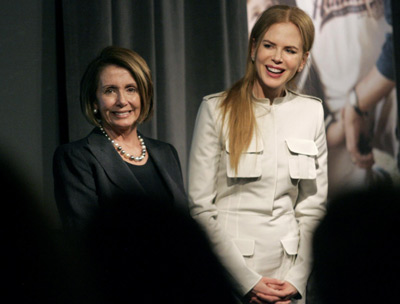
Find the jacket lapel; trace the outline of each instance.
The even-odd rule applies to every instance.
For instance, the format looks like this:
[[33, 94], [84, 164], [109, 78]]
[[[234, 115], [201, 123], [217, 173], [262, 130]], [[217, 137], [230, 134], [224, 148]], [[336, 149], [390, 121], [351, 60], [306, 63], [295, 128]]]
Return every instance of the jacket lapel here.
[[[108, 176], [111, 182], [128, 194], [135, 190], [135, 194], [145, 195], [145, 191], [136, 177], [122, 159], [111, 144], [98, 128], [96, 127], [88, 137], [89, 147], [93, 154], [104, 169]], [[176, 204], [185, 209], [187, 209], [186, 195], [183, 188], [183, 181], [181, 187], [176, 181], [181, 180], [181, 172], [175, 172], [177, 168], [174, 164], [176, 161], [170, 151], [167, 151], [151, 139], [149, 138], [144, 138], [148, 152], [151, 156], [155, 164], [171, 193]], [[171, 166], [169, 170], [167, 169]]]
[[129, 193], [134, 190], [135, 192], [140, 191], [141, 192], [137, 194], [145, 194], [144, 190], [140, 183], [122, 159], [118, 153], [104, 135], [96, 128], [89, 136], [88, 139], [89, 147], [93, 154], [104, 169], [113, 184], [120, 188], [125, 192]]

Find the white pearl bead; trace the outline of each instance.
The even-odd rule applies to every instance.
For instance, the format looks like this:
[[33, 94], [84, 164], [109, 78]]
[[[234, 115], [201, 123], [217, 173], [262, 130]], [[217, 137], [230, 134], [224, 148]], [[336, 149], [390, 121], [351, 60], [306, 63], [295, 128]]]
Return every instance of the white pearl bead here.
[[103, 127], [101, 125], [100, 129], [101, 131], [108, 140], [111, 141], [111, 142], [120, 153], [122, 156], [135, 161], [140, 161], [144, 159], [147, 151], [143, 138], [139, 135], [138, 134], [138, 139], [141, 146], [142, 151], [141, 155], [136, 157], [126, 152], [118, 143], [111, 139], [105, 131]]

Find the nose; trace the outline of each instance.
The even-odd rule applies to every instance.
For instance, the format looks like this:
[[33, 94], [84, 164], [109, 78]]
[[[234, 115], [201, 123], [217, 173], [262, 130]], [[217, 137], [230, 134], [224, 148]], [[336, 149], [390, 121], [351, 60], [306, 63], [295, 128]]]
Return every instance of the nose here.
[[122, 108], [123, 107], [124, 107], [128, 104], [127, 99], [124, 93], [123, 92], [119, 92], [117, 95], [116, 104], [117, 105]]
[[281, 63], [282, 61], [282, 55], [280, 50], [276, 49], [275, 53], [272, 59], [275, 63]]

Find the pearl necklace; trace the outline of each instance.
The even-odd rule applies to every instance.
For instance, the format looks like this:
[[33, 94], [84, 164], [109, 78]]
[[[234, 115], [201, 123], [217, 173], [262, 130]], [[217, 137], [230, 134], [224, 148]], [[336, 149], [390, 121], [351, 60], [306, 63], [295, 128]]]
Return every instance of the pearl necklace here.
[[113, 145], [120, 154], [126, 158], [130, 160], [138, 162], [142, 161], [145, 157], [147, 149], [146, 148], [143, 138], [139, 135], [138, 134], [138, 139], [140, 143], [142, 149], [142, 153], [140, 156], [136, 157], [127, 153], [126, 152], [116, 141], [112, 140], [102, 127], [100, 127], [101, 132], [102, 132], [105, 136]]

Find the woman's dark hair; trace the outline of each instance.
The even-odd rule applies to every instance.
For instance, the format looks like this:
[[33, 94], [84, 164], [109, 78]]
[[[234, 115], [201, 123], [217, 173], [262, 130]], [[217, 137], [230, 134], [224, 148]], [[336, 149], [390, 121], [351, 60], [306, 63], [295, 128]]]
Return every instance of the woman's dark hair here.
[[124, 68], [130, 72], [137, 84], [140, 97], [141, 107], [141, 111], [137, 123], [141, 123], [149, 119], [153, 112], [153, 84], [150, 70], [145, 60], [138, 54], [132, 50], [115, 46], [110, 46], [103, 49], [98, 57], [95, 58], [88, 66], [82, 78], [80, 88], [80, 98], [81, 110], [88, 121], [95, 126], [100, 126], [101, 119], [100, 114], [94, 114], [95, 104], [97, 103], [96, 92], [98, 88], [99, 80], [100, 75], [104, 68], [111, 65], [115, 65]]

